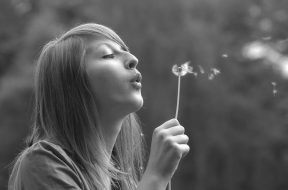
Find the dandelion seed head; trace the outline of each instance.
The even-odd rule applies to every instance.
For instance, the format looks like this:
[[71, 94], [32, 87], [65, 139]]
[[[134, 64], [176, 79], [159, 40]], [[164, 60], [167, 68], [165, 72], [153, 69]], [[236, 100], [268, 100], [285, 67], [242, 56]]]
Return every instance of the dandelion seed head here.
[[172, 69], [172, 73], [177, 76], [179, 75], [179, 69], [178, 65], [174, 64], [176, 65], [173, 65]]
[[184, 63], [180, 66], [176, 65], [177, 64], [173, 65], [172, 69], [172, 73], [177, 76], [184, 76], [188, 73], [193, 73], [193, 67], [192, 67], [188, 64], [190, 64], [190, 61], [188, 61]]

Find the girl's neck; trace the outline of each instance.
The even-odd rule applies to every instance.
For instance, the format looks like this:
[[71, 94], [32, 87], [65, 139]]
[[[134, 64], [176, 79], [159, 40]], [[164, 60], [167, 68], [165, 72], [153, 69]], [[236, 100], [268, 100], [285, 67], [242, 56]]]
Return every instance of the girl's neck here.
[[100, 117], [100, 128], [101, 128], [104, 139], [106, 145], [107, 151], [111, 157], [112, 151], [114, 146], [118, 135], [121, 129], [124, 118], [112, 119], [110, 118], [112, 117]]

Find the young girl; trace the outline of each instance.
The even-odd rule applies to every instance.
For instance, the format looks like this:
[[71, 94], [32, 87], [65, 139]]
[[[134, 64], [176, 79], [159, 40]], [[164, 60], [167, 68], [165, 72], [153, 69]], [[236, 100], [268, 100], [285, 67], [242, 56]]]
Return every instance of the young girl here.
[[43, 49], [38, 61], [36, 70], [35, 101], [35, 119], [32, 132], [27, 142], [27, 146], [17, 158], [10, 177], [8, 186], [9, 190], [108, 190], [112, 189], [135, 190], [164, 190], [175, 171], [182, 157], [189, 151], [188, 138], [184, 133], [184, 129], [175, 119], [171, 119], [155, 129], [153, 134], [149, 159], [144, 173], [143, 170], [143, 154], [141, 130], [134, 112], [140, 109], [144, 103], [141, 94], [141, 74], [137, 69], [138, 59], [130, 53], [129, 49], [116, 33], [105, 26], [91, 23], [78, 26], [65, 33], [60, 37], [48, 43]]

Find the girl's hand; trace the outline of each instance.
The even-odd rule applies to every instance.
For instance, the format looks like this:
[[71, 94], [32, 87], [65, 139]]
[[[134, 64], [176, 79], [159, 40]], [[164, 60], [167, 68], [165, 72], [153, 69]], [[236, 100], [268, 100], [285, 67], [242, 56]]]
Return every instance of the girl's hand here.
[[166, 185], [172, 177], [177, 168], [180, 161], [182, 157], [186, 155], [189, 152], [190, 148], [187, 144], [188, 140], [189, 140], [188, 136], [184, 134], [185, 130], [179, 123], [176, 119], [171, 119], [155, 129], [153, 133], [150, 154], [146, 170], [143, 176], [147, 175], [152, 176], [164, 183]]

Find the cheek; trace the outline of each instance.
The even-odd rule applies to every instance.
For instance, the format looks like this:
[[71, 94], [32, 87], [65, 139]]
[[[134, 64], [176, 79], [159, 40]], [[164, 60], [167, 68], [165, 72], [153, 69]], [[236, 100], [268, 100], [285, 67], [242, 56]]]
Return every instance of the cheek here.
[[106, 92], [111, 90], [110, 89], [114, 88], [111, 85], [113, 85], [113, 83], [111, 84], [111, 79], [109, 79], [108, 74], [109, 73], [101, 72], [90, 72], [89, 74], [88, 72], [89, 81], [93, 90], [95, 94], [104, 93], [108, 93]]
[[125, 85], [124, 84], [123, 77], [120, 76], [119, 73], [116, 73], [110, 70], [89, 70], [88, 73], [89, 81], [96, 97], [99, 101], [103, 101], [105, 99], [109, 99], [114, 96], [118, 96], [116, 95], [122, 94], [127, 90]]
[[98, 86], [107, 85], [105, 84], [107, 81], [107, 73], [103, 72], [95, 71], [96, 70], [92, 71], [94, 70], [90, 70], [87, 72], [88, 74], [89, 81], [92, 87], [94, 88]]
[[106, 67], [104, 67], [104, 65], [100, 63], [96, 63], [92, 62], [87, 64], [88, 65], [86, 69], [86, 70], [89, 80], [90, 83], [93, 88], [99, 86], [106, 85], [105, 83], [109, 82], [109, 77], [111, 74], [111, 70]]

